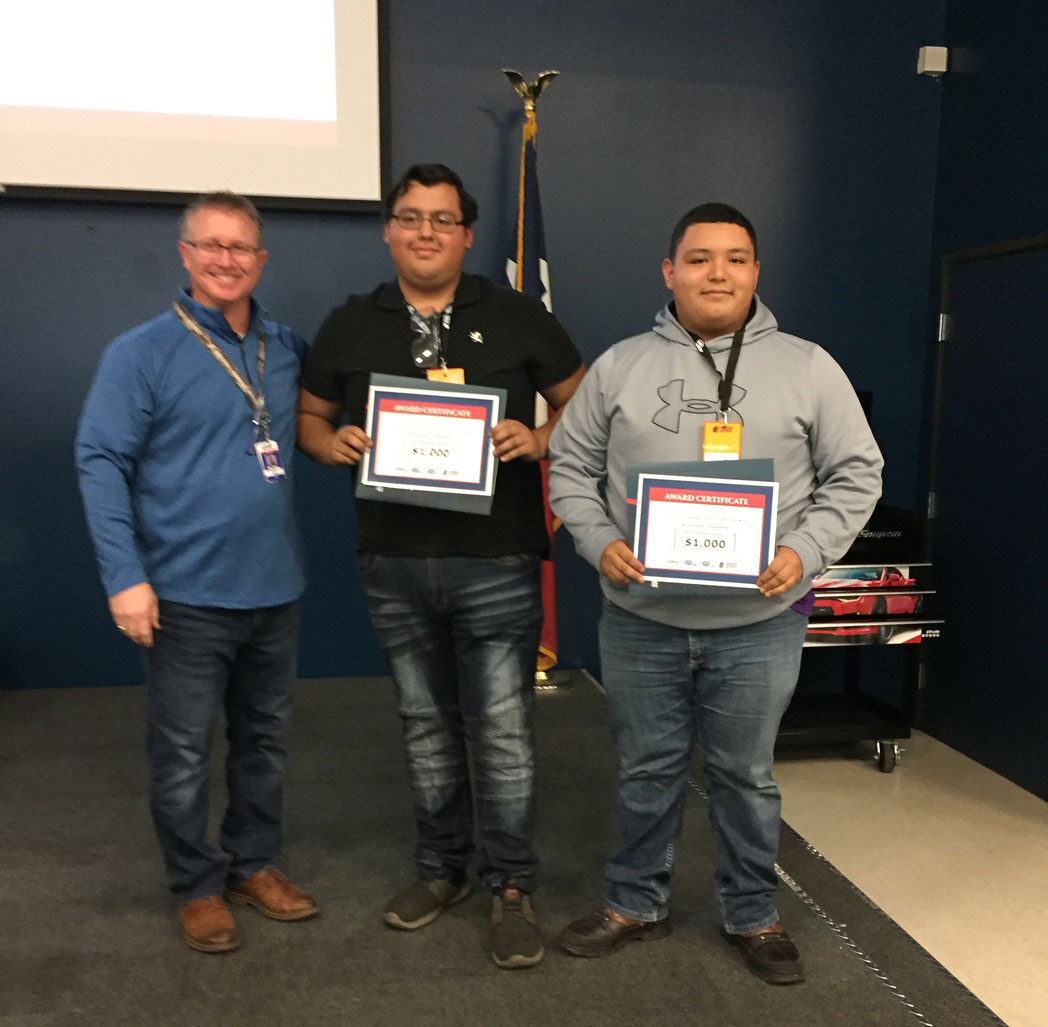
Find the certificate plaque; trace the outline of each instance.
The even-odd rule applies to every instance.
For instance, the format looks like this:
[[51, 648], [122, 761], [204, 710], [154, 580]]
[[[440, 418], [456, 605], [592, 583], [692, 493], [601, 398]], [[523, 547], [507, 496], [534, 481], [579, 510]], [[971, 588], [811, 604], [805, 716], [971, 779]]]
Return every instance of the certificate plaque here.
[[632, 509], [632, 550], [645, 567], [645, 584], [629, 586], [633, 592], [656, 588], [679, 594], [712, 589], [756, 589], [756, 580], [774, 555], [778, 484], [772, 479], [772, 461], [759, 460], [712, 464], [706, 463], [668, 464], [630, 467], [627, 472], [629, 501]]
[[373, 374], [369, 386], [368, 411], [365, 428], [373, 444], [361, 460], [356, 493], [357, 497], [485, 514], [490, 513], [498, 467], [490, 437], [491, 428], [502, 418], [506, 400], [505, 390], [403, 377]]

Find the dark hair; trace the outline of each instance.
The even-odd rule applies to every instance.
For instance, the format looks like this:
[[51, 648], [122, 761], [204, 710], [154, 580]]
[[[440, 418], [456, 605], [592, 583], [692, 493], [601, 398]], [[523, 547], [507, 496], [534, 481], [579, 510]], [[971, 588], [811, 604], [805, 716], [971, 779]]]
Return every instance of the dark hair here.
[[757, 242], [755, 230], [749, 219], [736, 208], [724, 203], [710, 202], [694, 207], [682, 216], [674, 228], [670, 238], [669, 259], [673, 262], [678, 247], [687, 229], [693, 224], [724, 223], [739, 225], [748, 233], [753, 247], [755, 261], [757, 257]]
[[263, 241], [263, 223], [258, 210], [250, 199], [230, 191], [217, 191], [200, 195], [189, 204], [183, 213], [181, 221], [181, 237], [185, 239], [191, 217], [197, 212], [203, 209], [218, 209], [233, 213], [242, 213], [255, 225], [260, 248]]
[[386, 222], [393, 217], [393, 209], [398, 200], [407, 193], [413, 184], [417, 184], [428, 187], [440, 184], [450, 185], [457, 190], [462, 216], [462, 224], [469, 228], [478, 218], [478, 208], [476, 200], [465, 190], [461, 179], [453, 170], [442, 164], [434, 163], [412, 165], [390, 189], [383, 201], [383, 211]]

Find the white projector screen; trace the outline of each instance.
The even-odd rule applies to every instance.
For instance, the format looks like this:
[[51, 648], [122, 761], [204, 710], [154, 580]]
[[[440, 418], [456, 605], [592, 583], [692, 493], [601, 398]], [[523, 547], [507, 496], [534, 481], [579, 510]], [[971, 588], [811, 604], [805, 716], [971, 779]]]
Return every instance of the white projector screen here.
[[382, 196], [384, 165], [380, 0], [180, 0], [176, 4], [151, 0], [34, 0], [7, 6], [0, 38], [0, 185], [13, 193], [43, 188], [73, 191], [119, 190], [134, 193], [192, 194], [225, 188], [258, 198], [376, 203]]

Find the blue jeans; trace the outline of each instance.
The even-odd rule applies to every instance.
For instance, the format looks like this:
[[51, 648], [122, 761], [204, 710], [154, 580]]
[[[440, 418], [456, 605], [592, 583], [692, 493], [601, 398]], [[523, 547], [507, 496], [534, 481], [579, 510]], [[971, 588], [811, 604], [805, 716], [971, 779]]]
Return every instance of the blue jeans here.
[[715, 890], [728, 933], [756, 932], [779, 921], [774, 902], [781, 802], [772, 774], [773, 750], [779, 724], [796, 685], [807, 619], [791, 609], [758, 624], [719, 630], [688, 630], [648, 621], [606, 602], [600, 625], [600, 651], [612, 733], [618, 753], [619, 851], [607, 862], [608, 909], [635, 920], [654, 921], [667, 917], [675, 842], [682, 828], [685, 783], [694, 746], [698, 746], [709, 790], [709, 817], [716, 844]]
[[434, 558], [380, 556], [364, 553], [359, 554], [361, 580], [375, 630], [388, 662], [398, 694], [417, 828], [416, 864], [421, 878], [449, 878], [465, 873], [474, 853], [474, 814], [481, 880], [492, 889], [513, 878], [524, 892], [533, 890], [537, 861], [532, 847], [535, 821], [533, 713], [535, 668], [542, 619], [539, 558], [529, 554], [492, 558], [454, 556]]
[[[227, 881], [243, 880], [273, 863], [281, 847], [282, 799], [284, 751], [281, 740], [290, 709], [291, 688], [295, 679], [299, 616], [298, 603], [252, 610], [195, 607], [161, 600], [159, 606], [161, 629], [154, 633], [154, 647], [145, 651], [147, 678], [147, 743], [151, 810], [172, 890], [180, 903], [221, 893]], [[221, 824], [218, 849], [208, 842], [210, 750], [214, 727], [224, 709], [226, 720], [228, 805]]]

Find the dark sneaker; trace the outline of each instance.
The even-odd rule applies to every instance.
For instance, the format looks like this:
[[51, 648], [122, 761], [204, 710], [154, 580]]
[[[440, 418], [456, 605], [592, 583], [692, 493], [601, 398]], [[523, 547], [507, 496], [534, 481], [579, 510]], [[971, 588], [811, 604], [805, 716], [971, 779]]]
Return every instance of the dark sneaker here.
[[491, 936], [492, 954], [495, 963], [502, 968], [511, 969], [530, 967], [540, 962], [544, 955], [544, 947], [529, 896], [514, 887], [508, 887], [493, 893], [491, 911], [492, 932]]
[[746, 936], [728, 933], [722, 929], [724, 936], [732, 943], [742, 949], [753, 972], [767, 983], [776, 984], [798, 983], [804, 981], [804, 969], [796, 946], [784, 930], [768, 931]]
[[464, 876], [448, 879], [420, 879], [396, 895], [389, 903], [384, 914], [384, 921], [393, 927], [405, 930], [412, 930], [422, 927], [436, 919], [444, 909], [465, 899], [470, 894], [470, 885]]

